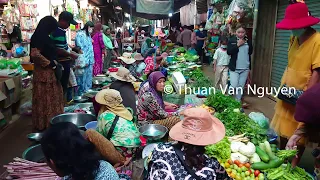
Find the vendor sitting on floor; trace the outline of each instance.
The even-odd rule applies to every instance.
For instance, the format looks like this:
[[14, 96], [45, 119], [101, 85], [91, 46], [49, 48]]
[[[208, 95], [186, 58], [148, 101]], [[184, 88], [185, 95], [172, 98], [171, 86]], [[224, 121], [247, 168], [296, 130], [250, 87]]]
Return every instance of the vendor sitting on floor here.
[[42, 150], [46, 158], [48, 164], [52, 169], [58, 176], [63, 177], [63, 180], [102, 180], [100, 179], [109, 180], [118, 180], [119, 177], [112, 165], [107, 162], [102, 160], [99, 155], [95, 151], [95, 146], [85, 139], [81, 134], [77, 126], [71, 123], [67, 122], [62, 122], [51, 126], [50, 128], [45, 131], [41, 140], [41, 144]]
[[155, 71], [150, 74], [147, 81], [142, 84], [139, 91], [138, 96], [138, 103], [137, 107], [138, 121], [140, 125], [148, 124], [149, 123], [156, 124], [160, 124], [167, 127], [169, 129], [178, 122], [181, 120], [178, 116], [179, 113], [175, 111], [178, 107], [177, 105], [163, 101], [162, 94], [164, 92], [164, 88], [166, 79], [164, 75], [159, 71]]
[[144, 63], [144, 59], [140, 53], [136, 53], [133, 58], [135, 59], [135, 63], [132, 64], [127, 66], [127, 68], [134, 77], [138, 79], [141, 78], [146, 67], [146, 64]]
[[221, 121], [214, 117], [203, 108], [193, 108], [184, 110], [184, 120], [173, 126], [169, 133], [170, 137], [179, 142], [175, 144], [167, 143], [161, 143], [154, 149], [148, 163], [148, 179], [207, 179], [230, 180], [233, 178], [228, 177], [226, 170], [220, 165], [218, 161], [205, 155], [205, 146], [216, 143], [223, 139], [225, 135], [225, 128]]
[[133, 110], [133, 114], [135, 117], [136, 113], [136, 93], [134, 87], [132, 83], [136, 81], [135, 77], [134, 77], [130, 74], [129, 70], [123, 67], [120, 67], [117, 72], [113, 72], [109, 75], [117, 80], [110, 85], [110, 89], [114, 89], [120, 92], [121, 96], [123, 100], [123, 104], [126, 108], [130, 108]]
[[122, 99], [119, 91], [111, 89], [105, 89], [98, 92], [95, 98], [96, 102], [103, 105], [100, 110], [98, 116], [98, 122], [97, 131], [111, 141], [116, 148], [122, 155], [126, 157], [130, 157], [133, 155], [135, 148], [139, 147], [141, 143], [140, 138], [140, 134], [137, 127], [133, 121], [133, 116], [131, 112], [122, 104]]

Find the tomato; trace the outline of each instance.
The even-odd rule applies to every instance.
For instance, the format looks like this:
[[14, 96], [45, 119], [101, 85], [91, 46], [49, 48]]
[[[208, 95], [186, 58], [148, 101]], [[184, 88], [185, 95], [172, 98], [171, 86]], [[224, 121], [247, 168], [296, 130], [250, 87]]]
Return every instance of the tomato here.
[[250, 163], [246, 163], [245, 166], [245, 167], [249, 169], [251, 167]]
[[251, 175], [253, 171], [250, 169], [248, 170]]
[[240, 163], [240, 164], [238, 165], [241, 169], [244, 165]]
[[242, 163], [238, 160], [235, 160], [234, 163], [239, 166], [239, 164], [240, 164]]
[[250, 171], [247, 171], [245, 172], [246, 176], [250, 176], [251, 172], [250, 174]]
[[231, 172], [231, 176], [230, 174], [231, 178], [235, 179], [236, 178], [236, 174], [232, 173]]
[[233, 170], [229, 168], [225, 170], [228, 172], [226, 173], [231, 173], [232, 171]]
[[257, 178], [256, 176], [255, 180], [259, 180], [258, 176]]
[[228, 160], [227, 162], [231, 165], [233, 164], [232, 160]]
[[255, 177], [259, 176], [260, 172], [259, 170], [255, 170], [254, 173]]

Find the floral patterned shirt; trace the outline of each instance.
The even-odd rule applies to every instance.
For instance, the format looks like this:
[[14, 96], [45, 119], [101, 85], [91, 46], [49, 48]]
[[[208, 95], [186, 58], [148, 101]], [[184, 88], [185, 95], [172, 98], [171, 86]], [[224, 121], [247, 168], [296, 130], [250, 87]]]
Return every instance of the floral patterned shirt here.
[[[147, 179], [158, 180], [166, 179], [169, 180], [195, 180], [192, 177], [181, 163], [178, 157], [175, 152], [174, 147], [169, 143], [164, 144], [160, 143], [153, 151], [149, 158], [149, 164], [148, 162], [149, 171], [148, 169]], [[207, 180], [233, 180], [227, 174], [225, 170], [219, 163], [216, 159], [213, 159], [206, 156], [205, 166], [200, 170], [193, 169], [200, 179]]]
[[155, 65], [154, 62], [154, 57], [148, 56], [145, 60], [146, 67], [144, 72], [145, 74], [149, 74], [151, 71], [160, 67], [160, 65], [158, 64]]
[[[110, 141], [115, 145], [113, 146], [130, 148], [133, 147], [139, 147], [141, 143], [140, 138], [140, 133], [137, 127], [134, 123], [135, 122], [131, 121], [125, 119], [121, 117], [119, 117], [119, 119], [115, 127], [112, 135]], [[114, 113], [107, 111], [103, 113], [98, 117], [98, 123], [97, 130], [98, 132], [106, 137], [109, 131], [116, 116]]]
[[140, 89], [138, 95], [138, 100], [137, 111], [139, 123], [142, 124], [146, 123], [148, 121], [159, 120], [164, 119], [171, 115], [177, 115], [177, 112], [166, 112], [159, 104], [156, 99], [151, 92], [148, 91], [149, 87], [149, 83], [147, 81]]
[[81, 30], [79, 31], [78, 31], [76, 35], [75, 42], [77, 47], [80, 47], [84, 54], [86, 62], [86, 64], [90, 64], [90, 65], [94, 64], [94, 54], [93, 49], [92, 38], [89, 36], [87, 36], [85, 31]]

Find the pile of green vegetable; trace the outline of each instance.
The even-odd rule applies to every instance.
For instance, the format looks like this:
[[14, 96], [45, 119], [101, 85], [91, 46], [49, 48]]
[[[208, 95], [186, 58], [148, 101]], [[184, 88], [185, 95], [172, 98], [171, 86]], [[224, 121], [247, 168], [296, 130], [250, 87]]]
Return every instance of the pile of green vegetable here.
[[193, 79], [197, 80], [198, 79], [204, 77], [204, 75], [201, 69], [198, 68], [198, 69], [193, 70], [190, 74], [190, 78]]
[[209, 91], [208, 87], [209, 88], [213, 86], [213, 83], [209, 78], [205, 77], [200, 77], [193, 83], [192, 83], [191, 87], [195, 88], [196, 91], [200, 90], [199, 91], [201, 92], [194, 92], [198, 94], [199, 93], [201, 93], [202, 89], [205, 88], [206, 88], [207, 91]]
[[230, 158], [231, 154], [231, 150], [230, 146], [231, 144], [226, 136], [225, 138], [218, 142], [218, 143], [206, 146], [205, 149], [206, 150], [205, 153], [210, 157], [214, 157], [223, 162], [227, 161]]
[[274, 168], [266, 170], [263, 172], [267, 173], [267, 179], [270, 180], [312, 180], [312, 178], [307, 174], [305, 170], [299, 167], [292, 168], [291, 164], [289, 162], [288, 164]]
[[185, 53], [183, 57], [184, 57], [186, 61], [188, 61], [195, 62], [199, 60], [199, 56], [197, 55], [195, 55], [188, 51], [188, 52]]
[[175, 48], [171, 51], [174, 53], [182, 53], [186, 52], [186, 49], [183, 47], [179, 47]]
[[216, 93], [211, 93], [210, 97], [209, 95], [205, 103], [208, 106], [215, 108], [216, 112], [222, 112], [227, 109], [237, 109], [241, 107], [241, 103], [237, 101], [232, 97], [231, 96], [227, 96], [223, 94], [222, 93], [217, 91]]
[[279, 150], [276, 154], [276, 156], [282, 159], [289, 159], [297, 155], [298, 151], [296, 150]]
[[233, 111], [235, 110], [228, 109], [216, 115], [218, 119], [222, 121], [224, 125], [227, 130], [226, 135], [230, 137], [231, 136], [237, 135], [245, 133], [245, 136], [249, 138], [254, 145], [258, 144], [259, 142], [263, 142], [267, 139], [266, 132], [268, 130], [261, 129], [258, 124], [251, 120], [247, 115], [240, 113]]

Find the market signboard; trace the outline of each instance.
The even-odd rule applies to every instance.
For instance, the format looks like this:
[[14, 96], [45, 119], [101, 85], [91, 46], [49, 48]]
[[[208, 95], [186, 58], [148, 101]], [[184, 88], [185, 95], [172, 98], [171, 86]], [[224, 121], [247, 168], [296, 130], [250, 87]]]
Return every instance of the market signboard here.
[[172, 0], [136, 0], [136, 12], [149, 14], [153, 14], [168, 15], [169, 13], [173, 13], [174, 3], [174, 1]]

